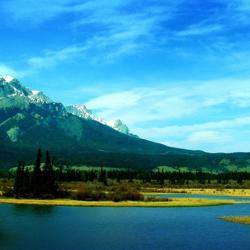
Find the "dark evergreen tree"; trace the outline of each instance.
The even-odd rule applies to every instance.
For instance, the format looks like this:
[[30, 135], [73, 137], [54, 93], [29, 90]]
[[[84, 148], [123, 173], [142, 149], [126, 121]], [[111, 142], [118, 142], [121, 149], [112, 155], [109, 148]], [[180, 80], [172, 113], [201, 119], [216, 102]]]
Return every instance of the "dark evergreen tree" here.
[[18, 165], [15, 178], [14, 189], [14, 194], [18, 196], [20, 195], [22, 184], [22, 164], [23, 163], [19, 162]]
[[32, 180], [31, 192], [33, 193], [34, 197], [40, 197], [42, 192], [42, 175], [41, 168], [42, 152], [40, 148], [39, 147], [37, 154], [36, 162], [35, 163], [33, 175]]
[[29, 168], [28, 170], [27, 166], [24, 172], [24, 190], [25, 196], [29, 196], [31, 191], [30, 188], [31, 188], [30, 183], [31, 185], [30, 180], [31, 182], [30, 177]]
[[25, 195], [25, 163], [23, 162], [19, 162], [16, 173], [14, 187], [14, 194], [18, 197], [24, 197]]
[[43, 195], [50, 195], [55, 196], [56, 194], [57, 188], [55, 182], [55, 176], [54, 174], [52, 162], [50, 156], [48, 149], [46, 152], [46, 156], [44, 168], [43, 173], [43, 182], [42, 184], [43, 188], [42, 193], [43, 191]]

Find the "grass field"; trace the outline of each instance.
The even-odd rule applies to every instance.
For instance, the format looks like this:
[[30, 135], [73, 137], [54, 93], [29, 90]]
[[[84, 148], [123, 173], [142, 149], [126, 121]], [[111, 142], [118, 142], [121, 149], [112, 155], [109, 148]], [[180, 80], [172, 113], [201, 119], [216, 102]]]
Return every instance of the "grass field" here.
[[235, 223], [246, 224], [250, 225], [250, 216], [227, 216], [220, 218], [226, 221]]
[[221, 189], [197, 188], [164, 188], [160, 189], [160, 188], [155, 189], [149, 188], [148, 190], [144, 189], [144, 194], [160, 194], [177, 193], [196, 194], [206, 195], [223, 196], [233, 196], [246, 197], [250, 197], [250, 189]]
[[107, 201], [81, 201], [77, 200], [59, 199], [48, 200], [30, 199], [26, 199], [4, 198], [0, 198], [0, 204], [19, 204], [38, 205], [42, 205], [65, 206], [83, 206], [106, 207], [182, 207], [205, 206], [210, 206], [227, 205], [239, 203], [235, 201], [215, 200], [198, 199], [186, 198], [174, 199], [170, 201], [123, 201], [119, 202]]

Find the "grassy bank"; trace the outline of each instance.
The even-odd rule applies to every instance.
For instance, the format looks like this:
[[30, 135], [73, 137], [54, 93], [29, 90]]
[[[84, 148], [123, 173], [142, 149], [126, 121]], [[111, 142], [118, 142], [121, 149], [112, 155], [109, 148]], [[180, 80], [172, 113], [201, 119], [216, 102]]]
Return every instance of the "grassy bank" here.
[[26, 199], [4, 198], [0, 198], [0, 204], [17, 204], [38, 205], [42, 205], [65, 206], [74, 206], [97, 207], [183, 207], [206, 206], [210, 206], [227, 205], [239, 203], [235, 201], [216, 200], [196, 199], [187, 198], [175, 199], [169, 201], [123, 201], [119, 202], [107, 201], [83, 201], [63, 199], [44, 200], [34, 199]]
[[148, 195], [151, 194], [160, 194], [177, 193], [196, 194], [206, 195], [223, 196], [233, 196], [246, 197], [250, 197], [250, 189], [220, 189], [198, 188], [158, 188], [156, 189], [150, 188], [148, 189], [144, 189], [144, 191], [143, 193]]
[[227, 216], [220, 218], [226, 221], [235, 223], [246, 224], [250, 225], [250, 216]]

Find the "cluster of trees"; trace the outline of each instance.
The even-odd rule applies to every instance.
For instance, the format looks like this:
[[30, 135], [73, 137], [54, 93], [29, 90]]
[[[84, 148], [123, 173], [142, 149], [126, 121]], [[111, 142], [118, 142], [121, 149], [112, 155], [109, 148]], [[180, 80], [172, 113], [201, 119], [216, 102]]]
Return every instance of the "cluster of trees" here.
[[42, 168], [42, 153], [41, 149], [38, 149], [35, 165], [33, 170], [29, 170], [29, 168], [25, 166], [25, 162], [19, 162], [15, 178], [14, 188], [13, 192], [16, 197], [22, 197], [47, 198], [51, 198], [56, 197], [57, 193], [58, 187], [55, 181], [55, 175], [49, 152], [47, 150], [46, 153], [45, 162]]

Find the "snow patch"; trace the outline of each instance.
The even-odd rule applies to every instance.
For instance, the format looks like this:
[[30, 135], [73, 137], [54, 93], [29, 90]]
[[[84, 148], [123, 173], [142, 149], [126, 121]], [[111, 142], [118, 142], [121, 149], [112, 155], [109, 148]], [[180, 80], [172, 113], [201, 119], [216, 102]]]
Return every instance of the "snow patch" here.
[[14, 77], [13, 77], [9, 75], [6, 75], [1, 78], [5, 79], [3, 80], [8, 83], [14, 80]]
[[37, 90], [32, 90], [32, 94], [35, 95], [39, 94], [41, 92]]
[[85, 119], [95, 120], [96, 121], [112, 128], [120, 132], [125, 134], [130, 135], [130, 132], [128, 128], [125, 124], [123, 124], [121, 120], [117, 119], [118, 120], [105, 120], [94, 115], [91, 110], [87, 109], [88, 108], [84, 105], [74, 105], [66, 107], [66, 109], [68, 112]]

